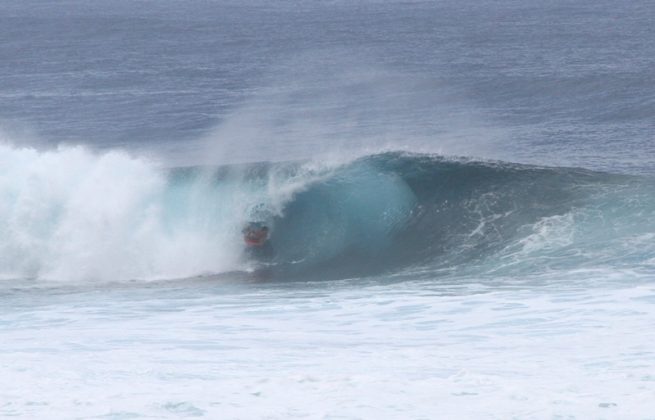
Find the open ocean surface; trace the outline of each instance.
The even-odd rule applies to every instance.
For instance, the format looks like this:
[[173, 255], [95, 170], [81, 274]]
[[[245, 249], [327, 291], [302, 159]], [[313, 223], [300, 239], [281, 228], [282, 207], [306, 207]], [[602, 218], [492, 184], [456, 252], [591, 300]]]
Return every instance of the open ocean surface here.
[[[0, 417], [55, 419], [211, 418], [216, 419], [655, 419], [655, 9], [651, 1], [565, 0], [396, 1], [28, 0], [0, 2]], [[252, 219], [269, 224], [275, 257], [266, 264], [245, 258], [240, 228]]]

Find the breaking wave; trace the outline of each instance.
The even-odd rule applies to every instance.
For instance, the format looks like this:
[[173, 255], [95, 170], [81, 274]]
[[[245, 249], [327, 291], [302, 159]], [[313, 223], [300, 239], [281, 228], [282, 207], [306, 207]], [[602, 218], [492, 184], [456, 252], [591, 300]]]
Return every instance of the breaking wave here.
[[277, 277], [312, 276], [332, 278], [421, 270], [431, 273], [465, 271], [517, 274], [560, 269], [604, 267], [650, 268], [655, 260], [655, 198], [652, 179], [594, 172], [581, 169], [528, 166], [501, 162], [485, 162], [401, 153], [383, 153], [337, 164], [309, 162], [263, 163], [225, 166], [164, 169], [117, 151], [99, 155], [78, 147], [45, 152], [0, 146], [0, 274], [5, 278], [32, 278], [66, 280], [168, 279], [246, 270], [254, 264], [243, 257], [243, 243], [239, 232], [244, 223], [254, 220], [269, 223], [275, 256], [268, 267]]

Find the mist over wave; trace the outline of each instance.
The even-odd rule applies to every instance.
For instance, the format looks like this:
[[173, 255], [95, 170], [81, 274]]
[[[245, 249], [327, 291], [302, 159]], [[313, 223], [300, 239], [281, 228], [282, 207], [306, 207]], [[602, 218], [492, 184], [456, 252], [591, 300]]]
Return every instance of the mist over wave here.
[[251, 262], [244, 258], [240, 228], [248, 221], [261, 221], [272, 226], [271, 242], [276, 252], [271, 265], [276, 276], [337, 278], [424, 269], [431, 273], [463, 271], [516, 274], [552, 270], [609, 266], [650, 269], [655, 258], [652, 184], [645, 178], [613, 175], [578, 169], [539, 167], [402, 153], [381, 153], [329, 164], [305, 161], [176, 168], [162, 168], [154, 163], [119, 152], [99, 154], [77, 147], [46, 151], [0, 146], [0, 265], [3, 278], [36, 278], [66, 280], [170, 279], [248, 269]]

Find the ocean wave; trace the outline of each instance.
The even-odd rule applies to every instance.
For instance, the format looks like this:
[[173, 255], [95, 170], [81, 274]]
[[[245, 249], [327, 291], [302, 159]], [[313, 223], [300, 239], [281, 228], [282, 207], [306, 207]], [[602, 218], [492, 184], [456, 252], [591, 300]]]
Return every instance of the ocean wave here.
[[119, 152], [95, 154], [79, 147], [46, 152], [2, 146], [0, 153], [0, 275], [5, 278], [30, 278], [63, 280], [93, 280], [168, 279], [245, 270], [259, 265], [245, 257], [241, 229], [247, 221], [260, 221], [271, 226], [270, 241], [276, 255], [265, 265], [274, 277], [306, 277], [340, 278], [399, 272], [420, 268], [429, 272], [528, 273], [561, 268], [650, 267], [655, 256], [652, 238], [655, 234], [655, 204], [651, 179], [570, 168], [542, 167], [394, 152], [371, 155], [340, 163], [292, 162], [166, 169]]

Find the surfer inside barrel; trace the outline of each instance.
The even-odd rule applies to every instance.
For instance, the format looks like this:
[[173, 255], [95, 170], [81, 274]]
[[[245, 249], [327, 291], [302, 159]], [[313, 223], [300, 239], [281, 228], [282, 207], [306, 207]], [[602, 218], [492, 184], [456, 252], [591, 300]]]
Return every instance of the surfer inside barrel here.
[[242, 230], [244, 240], [246, 247], [246, 256], [257, 261], [267, 261], [273, 258], [274, 254], [274, 251], [269, 239], [270, 231], [268, 226], [261, 222], [249, 222]]

